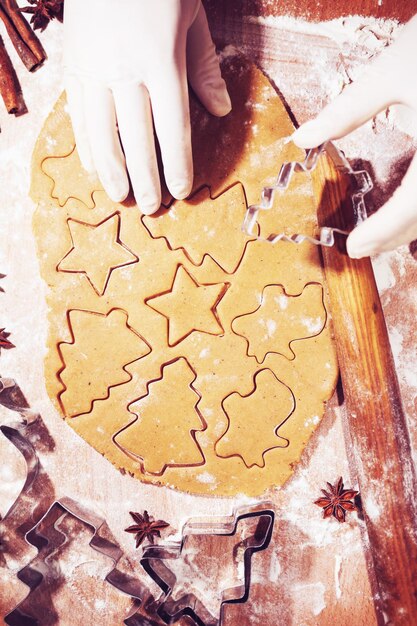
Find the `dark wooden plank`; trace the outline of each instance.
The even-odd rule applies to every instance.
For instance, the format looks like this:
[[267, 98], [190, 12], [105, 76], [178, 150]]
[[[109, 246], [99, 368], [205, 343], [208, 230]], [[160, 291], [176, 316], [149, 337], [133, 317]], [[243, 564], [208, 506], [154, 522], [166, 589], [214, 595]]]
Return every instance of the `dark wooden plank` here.
[[234, 19], [249, 15], [289, 15], [314, 21], [329, 20], [347, 15], [355, 15], [372, 16], [380, 18], [393, 18], [403, 22], [408, 21], [417, 11], [417, 4], [414, 0], [410, 1], [398, 0], [351, 0], [347, 2], [317, 2], [317, 0], [271, 0], [267, 2], [260, 0], [203, 0], [212, 19], [224, 21], [230, 18]]
[[[346, 408], [345, 420], [351, 441], [350, 455], [354, 463], [362, 496], [364, 517], [369, 541], [368, 559], [375, 588], [376, 609], [381, 624], [409, 625], [417, 623], [417, 518], [416, 481], [407, 427], [401, 404], [401, 398], [387, 331], [370, 259], [350, 260], [345, 251], [345, 240], [342, 236], [337, 247], [323, 249], [323, 256]], [[352, 210], [349, 194], [349, 182], [338, 173], [328, 160], [322, 159], [314, 174], [319, 210], [318, 215], [320, 224], [348, 230], [352, 228]], [[323, 190], [322, 184], [323, 175], [328, 180]]]

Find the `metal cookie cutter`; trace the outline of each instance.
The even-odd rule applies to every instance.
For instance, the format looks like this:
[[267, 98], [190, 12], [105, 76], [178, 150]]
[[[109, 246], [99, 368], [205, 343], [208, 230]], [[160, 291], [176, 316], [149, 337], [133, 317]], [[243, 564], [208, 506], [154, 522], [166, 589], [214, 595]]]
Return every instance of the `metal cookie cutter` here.
[[[272, 503], [265, 501], [250, 506], [237, 508], [229, 518], [220, 518], [217, 522], [213, 519], [190, 520], [184, 527], [182, 541], [169, 544], [146, 547], [141, 560], [141, 565], [162, 590], [162, 596], [154, 610], [166, 624], [173, 624], [183, 617], [188, 616], [197, 624], [201, 626], [220, 626], [223, 622], [225, 604], [245, 603], [248, 599], [251, 585], [251, 563], [252, 555], [256, 552], [265, 550], [270, 543], [275, 517]], [[191, 592], [180, 594], [178, 598], [173, 595], [178, 581], [174, 573], [169, 566], [170, 561], [182, 558], [187, 551], [186, 542], [190, 535], [230, 536], [236, 534], [238, 526], [242, 521], [251, 518], [255, 519], [257, 524], [254, 534], [242, 539], [235, 549], [239, 549], [242, 555], [244, 570], [243, 580], [238, 584], [232, 587], [222, 589], [219, 608], [219, 615], [213, 615], [199, 598]]]
[[23, 420], [28, 424], [35, 421], [39, 416], [39, 414], [31, 409], [19, 386], [14, 379], [5, 378], [0, 375], [0, 405], [1, 405], [10, 410], [19, 413]]
[[318, 229], [317, 235], [313, 237], [305, 234], [298, 234], [272, 233], [266, 236], [257, 234], [257, 218], [260, 211], [270, 210], [273, 206], [275, 194], [279, 192], [283, 194], [287, 189], [295, 172], [309, 173], [315, 169], [319, 158], [325, 151], [332, 160], [336, 168], [354, 180], [354, 190], [351, 196], [353, 208], [355, 226], [365, 220], [367, 215], [364, 197], [374, 186], [368, 172], [364, 170], [353, 170], [345, 156], [332, 142], [326, 142], [318, 147], [308, 150], [304, 161], [300, 162], [295, 161], [283, 163], [275, 183], [272, 187], [265, 187], [262, 191], [260, 204], [248, 207], [242, 227], [243, 231], [251, 238], [270, 243], [275, 243], [282, 241], [298, 244], [307, 241], [314, 244], [329, 247], [333, 246], [335, 242], [334, 235], [336, 233], [348, 236], [349, 232], [330, 227], [322, 227]]
[[[106, 581], [122, 592], [129, 595], [139, 603], [149, 596], [149, 591], [137, 578], [118, 568], [123, 552], [111, 535], [105, 520], [70, 498], [65, 497], [55, 500], [53, 486], [39, 459], [37, 448], [52, 450], [54, 444], [39, 414], [32, 411], [18, 384], [12, 379], [0, 377], [0, 404], [20, 415], [21, 419], [9, 425], [0, 424], [0, 433], [21, 453], [26, 463], [26, 478], [19, 494], [0, 521], [0, 533], [1, 553], [10, 557], [19, 566], [27, 563], [14, 573], [29, 589], [28, 595], [5, 615], [0, 612], [1, 624], [35, 626], [53, 623], [54, 612], [50, 594], [42, 591], [53, 573], [47, 562], [49, 554], [67, 540], [67, 536], [55, 529], [55, 522], [64, 514], [68, 514], [91, 527], [94, 533], [89, 545], [95, 550], [113, 561], [113, 567], [106, 577]], [[33, 546], [37, 548], [39, 554], [32, 556]]]
[[[26, 463], [26, 478], [21, 491], [0, 522], [0, 534], [1, 552], [11, 556], [16, 563], [25, 565], [16, 571], [15, 575], [29, 588], [28, 595], [5, 615], [0, 612], [0, 621], [11, 626], [35, 626], [56, 623], [54, 609], [48, 587], [54, 576], [54, 571], [48, 560], [51, 553], [68, 540], [67, 536], [55, 526], [60, 517], [67, 514], [92, 528], [93, 534], [89, 546], [111, 560], [114, 565], [104, 579], [119, 591], [130, 596], [139, 605], [146, 602], [150, 605], [153, 599], [147, 587], [135, 576], [118, 567], [124, 553], [113, 537], [104, 519], [67, 496], [54, 500], [54, 489], [40, 462], [36, 447], [48, 448], [53, 443], [40, 415], [32, 412], [17, 383], [13, 379], [0, 378], [0, 402], [9, 409], [20, 413], [22, 421], [0, 427], [0, 434], [6, 437], [22, 455]], [[33, 546], [37, 549], [37, 556], [32, 556]]]
[[[5, 623], [11, 626], [25, 625], [30, 626], [37, 626], [41, 623], [50, 624], [58, 623], [53, 604], [51, 600], [50, 586], [56, 575], [49, 561], [50, 557], [68, 540], [68, 536], [57, 525], [62, 516], [68, 514], [93, 529], [93, 535], [89, 543], [92, 549], [110, 559], [113, 565], [111, 570], [104, 579], [120, 591], [130, 596], [140, 604], [150, 594], [147, 588], [138, 578], [118, 569], [118, 565], [123, 555], [123, 551], [114, 539], [104, 519], [100, 516], [87, 509], [69, 497], [63, 497], [52, 503], [46, 512], [26, 534], [26, 540], [28, 544], [37, 548], [38, 553], [35, 558], [17, 573], [18, 578], [29, 587], [29, 594], [9, 613], [4, 618]], [[42, 616], [48, 616], [48, 620], [41, 622]]]

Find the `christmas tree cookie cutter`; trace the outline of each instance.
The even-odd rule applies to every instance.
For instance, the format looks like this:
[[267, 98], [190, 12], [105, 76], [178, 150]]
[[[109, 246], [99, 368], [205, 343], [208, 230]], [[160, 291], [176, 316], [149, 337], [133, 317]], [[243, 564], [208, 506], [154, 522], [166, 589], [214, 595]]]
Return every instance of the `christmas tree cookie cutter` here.
[[[3, 551], [7, 551], [18, 563], [28, 563], [13, 573], [29, 588], [28, 594], [11, 610], [5, 615], [0, 614], [5, 624], [15, 625], [24, 623], [28, 626], [36, 626], [41, 622], [32, 612], [36, 603], [31, 594], [44, 582], [45, 574], [49, 568], [46, 562], [49, 552], [54, 550], [66, 540], [66, 536], [55, 530], [55, 523], [59, 517], [67, 513], [93, 529], [93, 534], [90, 544], [93, 549], [113, 561], [113, 567], [107, 575], [106, 579], [109, 584], [140, 602], [149, 595], [149, 589], [134, 576], [128, 574], [117, 567], [123, 555], [122, 549], [111, 537], [105, 520], [69, 497], [63, 497], [58, 500], [54, 498], [54, 491], [46, 473], [42, 466], [36, 448], [38, 444], [48, 445], [49, 434], [44, 425], [40, 414], [31, 409], [17, 382], [13, 379], [0, 376], [0, 404], [9, 410], [18, 413], [21, 419], [0, 426], [0, 432], [22, 455], [26, 464], [26, 476], [22, 489], [0, 522], [0, 534]], [[28, 562], [33, 547], [37, 548], [38, 554]], [[46, 560], [41, 556], [41, 551], [46, 554]], [[47, 593], [45, 607], [48, 607]]]
[[[251, 565], [252, 555], [256, 552], [263, 551], [269, 546], [274, 526], [275, 515], [273, 504], [267, 501], [263, 501], [255, 504], [236, 508], [231, 516], [227, 518], [212, 519], [208, 518], [190, 520], [183, 528], [181, 541], [146, 547], [141, 560], [141, 565], [162, 590], [163, 596], [159, 600], [155, 611], [165, 624], [175, 624], [183, 617], [187, 616], [193, 619], [195, 623], [201, 626], [220, 626], [223, 622], [225, 604], [245, 603], [249, 596], [251, 584]], [[239, 524], [245, 520], [257, 520], [256, 531], [241, 540], [238, 547], [241, 554], [244, 567], [243, 580], [238, 584], [222, 589], [219, 611], [219, 615], [213, 615], [202, 600], [193, 593], [189, 592], [174, 598], [173, 593], [177, 583], [177, 575], [169, 568], [168, 563], [173, 560], [182, 558], [186, 551], [185, 544], [186, 538], [192, 535], [236, 536]]]
[[[89, 510], [71, 498], [65, 496], [53, 501], [45, 513], [27, 533], [25, 537], [28, 545], [36, 547], [38, 553], [27, 565], [18, 571], [17, 576], [29, 589], [28, 595], [10, 612], [4, 617], [5, 623], [10, 625], [25, 624], [29, 626], [37, 626], [39, 622], [39, 610], [38, 601], [30, 597], [42, 584], [47, 588], [50, 583], [50, 572], [52, 568], [49, 562], [50, 556], [60, 548], [68, 539], [67, 535], [58, 528], [57, 524], [62, 516], [68, 514], [92, 529], [92, 536], [89, 544], [92, 549], [109, 559], [113, 565], [105, 577], [105, 581], [121, 592], [128, 595], [140, 605], [149, 595], [149, 590], [137, 577], [118, 569], [118, 565], [124, 555], [123, 551], [113, 538], [109, 530], [105, 519]], [[49, 610], [48, 593], [40, 594], [46, 598], [43, 610]]]
[[353, 182], [353, 189], [351, 196], [353, 211], [353, 222], [356, 226], [367, 218], [367, 212], [364, 197], [373, 187], [373, 183], [369, 174], [366, 170], [354, 170], [345, 156], [333, 143], [329, 141], [307, 151], [304, 161], [292, 161], [283, 163], [274, 185], [270, 187], [263, 187], [260, 204], [248, 206], [242, 228], [243, 232], [253, 239], [273, 244], [282, 241], [297, 244], [307, 241], [315, 245], [330, 247], [335, 244], [335, 234], [347, 236], [349, 232], [336, 228], [324, 226], [318, 229], [315, 236], [304, 234], [271, 233], [267, 235], [258, 234], [258, 216], [260, 212], [271, 210], [274, 204], [275, 195], [279, 193], [284, 194], [288, 188], [294, 174], [300, 172], [309, 173], [315, 170], [320, 157], [325, 153], [330, 157], [336, 169], [349, 177]]

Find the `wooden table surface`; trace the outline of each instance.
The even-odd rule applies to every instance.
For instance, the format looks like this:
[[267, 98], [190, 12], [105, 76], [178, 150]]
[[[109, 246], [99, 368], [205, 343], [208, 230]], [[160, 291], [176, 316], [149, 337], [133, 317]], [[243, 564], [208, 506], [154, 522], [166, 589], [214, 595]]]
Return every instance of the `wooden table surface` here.
[[348, 15], [357, 15], [396, 19], [402, 22], [408, 21], [417, 11], [416, 3], [412, 0], [356, 0], [335, 2], [311, 0], [270, 0], [266, 2], [261, 0], [221, 0], [203, 0], [214, 23], [218, 21], [224, 23], [230, 17], [238, 17], [258, 15], [289, 16], [302, 18], [313, 21], [329, 20]]

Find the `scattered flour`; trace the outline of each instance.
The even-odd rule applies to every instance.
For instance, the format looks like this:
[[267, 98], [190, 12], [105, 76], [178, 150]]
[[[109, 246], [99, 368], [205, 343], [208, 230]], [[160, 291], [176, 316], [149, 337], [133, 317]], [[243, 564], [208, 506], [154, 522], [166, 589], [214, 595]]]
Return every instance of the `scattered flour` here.
[[281, 309], [282, 310], [283, 310], [287, 309], [289, 301], [288, 297], [285, 295], [283, 294], [275, 298], [275, 300]]
[[377, 523], [380, 518], [382, 512], [380, 508], [375, 499], [374, 495], [371, 492], [366, 498], [366, 499], [363, 503], [364, 509], [367, 514], [372, 521], [372, 522]]
[[383, 45], [387, 45], [393, 40], [394, 34], [402, 28], [396, 20], [388, 20], [370, 17], [364, 18], [358, 15], [342, 17], [324, 22], [313, 22], [289, 16], [247, 16], [243, 18], [247, 22], [272, 27], [281, 31], [289, 31], [297, 35], [321, 36], [337, 42], [341, 45], [350, 46], [355, 46], [358, 42], [365, 43], [368, 49], [379, 49]]
[[294, 585], [293, 588], [295, 592], [295, 596], [303, 598], [302, 602], [304, 605], [308, 605], [311, 612], [316, 617], [326, 608], [325, 595], [325, 586], [321, 581], [316, 583], [308, 583], [306, 584], [302, 583]]
[[323, 320], [321, 317], [313, 318], [307, 317], [305, 317], [301, 319], [301, 323], [307, 328], [308, 332], [313, 334], [316, 333], [320, 332], [320, 331], [323, 327]]
[[216, 483], [216, 481], [215, 477], [211, 474], [207, 472], [203, 472], [196, 477], [199, 482], [202, 483], [208, 484], [212, 484]]
[[270, 319], [266, 321], [266, 323], [268, 334], [269, 337], [273, 337], [277, 329], [277, 324], [275, 320]]
[[335, 594], [337, 599], [339, 600], [342, 594], [342, 592], [340, 584], [340, 574], [341, 570], [342, 558], [339, 554], [335, 554]]

